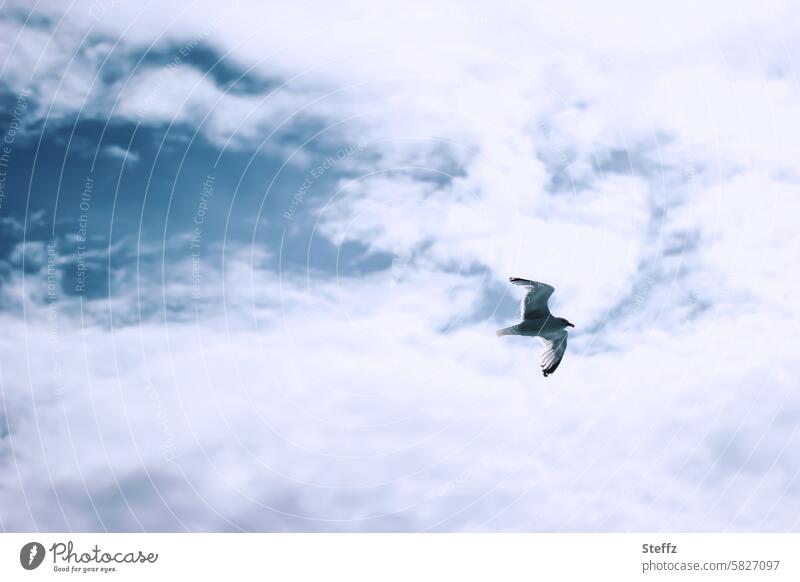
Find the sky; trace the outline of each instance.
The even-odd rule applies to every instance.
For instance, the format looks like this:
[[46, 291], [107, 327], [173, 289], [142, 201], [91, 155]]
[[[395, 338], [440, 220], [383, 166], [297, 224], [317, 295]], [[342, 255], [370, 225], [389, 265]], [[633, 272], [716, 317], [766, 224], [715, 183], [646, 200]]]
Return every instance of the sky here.
[[[800, 9], [791, 2], [723, 3], [558, 2], [257, 2], [73, 0], [64, 3], [0, 0], [0, 381], [0, 531], [799, 531], [800, 525], [800, 410], [798, 341], [800, 128]], [[574, 323], [566, 356], [556, 374], [542, 378], [536, 340], [495, 337], [495, 329], [515, 323], [522, 291], [507, 284], [512, 275], [553, 284], [552, 311]]]

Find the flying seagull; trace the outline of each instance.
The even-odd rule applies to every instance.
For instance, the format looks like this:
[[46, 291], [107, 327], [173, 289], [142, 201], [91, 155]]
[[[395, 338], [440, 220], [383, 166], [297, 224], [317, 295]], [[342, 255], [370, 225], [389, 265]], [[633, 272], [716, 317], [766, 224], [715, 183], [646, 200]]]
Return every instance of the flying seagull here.
[[555, 289], [550, 285], [517, 277], [510, 277], [510, 283], [526, 287], [528, 291], [521, 303], [521, 323], [497, 331], [497, 336], [516, 335], [538, 337], [542, 342], [544, 346], [541, 362], [542, 371], [545, 377], [553, 373], [559, 365], [565, 353], [567, 346], [567, 327], [575, 326], [564, 318], [555, 317], [549, 312], [548, 301]]

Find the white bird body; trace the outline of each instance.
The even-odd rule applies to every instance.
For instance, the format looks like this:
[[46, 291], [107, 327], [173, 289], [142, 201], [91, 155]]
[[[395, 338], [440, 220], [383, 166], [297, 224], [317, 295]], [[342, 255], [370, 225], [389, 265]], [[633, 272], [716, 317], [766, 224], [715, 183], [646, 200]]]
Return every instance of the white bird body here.
[[497, 336], [516, 335], [538, 337], [542, 342], [545, 349], [542, 355], [541, 367], [545, 377], [554, 372], [561, 362], [567, 347], [567, 327], [575, 327], [570, 322], [563, 318], [554, 317], [549, 310], [548, 301], [554, 290], [553, 286], [526, 279], [511, 277], [511, 283], [527, 287], [528, 291], [521, 303], [521, 323], [497, 331]]

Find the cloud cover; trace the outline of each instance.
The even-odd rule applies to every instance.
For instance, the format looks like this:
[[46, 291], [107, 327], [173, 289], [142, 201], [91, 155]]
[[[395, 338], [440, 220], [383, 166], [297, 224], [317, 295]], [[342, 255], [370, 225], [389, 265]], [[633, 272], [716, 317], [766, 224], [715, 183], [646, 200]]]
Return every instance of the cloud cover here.
[[[598, 11], [581, 3], [546, 6], [319, 4], [181, 3], [162, 5], [94, 1], [63, 7], [7, 3], [3, 14], [2, 90], [9, 107], [24, 93], [27, 104], [9, 166], [9, 195], [3, 208], [0, 451], [0, 525], [6, 530], [266, 530], [270, 531], [565, 530], [797, 530], [800, 505], [796, 330], [798, 182], [796, 8], [776, 1], [752, 8], [675, 6], [655, 12], [625, 1]], [[492, 331], [514, 317], [516, 296], [503, 284], [508, 275], [530, 276], [556, 285], [555, 310], [578, 325], [559, 373], [543, 380], [530, 342], [497, 340]], [[91, 293], [74, 291], [82, 244]], [[201, 193], [211, 175], [214, 193], [201, 213]], [[87, 176], [97, 184], [84, 211]]]

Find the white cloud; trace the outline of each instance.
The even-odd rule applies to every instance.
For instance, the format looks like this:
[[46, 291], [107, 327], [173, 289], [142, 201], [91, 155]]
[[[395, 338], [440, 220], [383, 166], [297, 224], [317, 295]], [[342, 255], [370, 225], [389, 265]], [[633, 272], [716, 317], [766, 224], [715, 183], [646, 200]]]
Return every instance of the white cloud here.
[[[266, 275], [256, 288], [281, 302], [281, 310], [262, 318], [258, 333], [246, 330], [248, 318], [205, 310], [199, 323], [145, 323], [109, 331], [81, 325], [61, 312], [50, 324], [30, 324], [5, 317], [3, 355], [15, 353], [11, 337], [24, 338], [26, 358], [2, 360], [6, 410], [28, 412], [12, 415], [11, 438], [5, 439], [4, 470], [17, 474], [9, 454], [15, 452], [22, 483], [7, 481], [3, 494], [5, 528], [135, 529], [200, 529], [217, 528], [330, 530], [463, 529], [593, 530], [598, 529], [787, 529], [793, 527], [799, 500], [794, 486], [797, 406], [791, 376], [781, 371], [793, 366], [793, 346], [753, 352], [736, 335], [740, 325], [759, 325], [757, 316], [684, 322], [679, 343], [672, 332], [642, 331], [626, 349], [588, 355], [585, 342], [577, 339], [562, 370], [544, 388], [528, 342], [498, 343], [488, 321], [440, 334], [437, 330], [470, 304], [477, 278], [419, 275], [397, 285], [381, 274], [365, 280], [316, 281], [308, 294], [283, 296]], [[792, 333], [789, 321], [772, 325], [775, 335]], [[741, 360], [743, 350], [751, 354], [746, 368], [728, 365]], [[67, 521], [56, 508], [56, 493], [64, 507]], [[33, 505], [30, 517], [20, 487]], [[90, 510], [90, 498], [98, 508], [99, 518]]]
[[[225, 281], [225, 290], [209, 286], [197, 322], [170, 313], [164, 305], [191, 305], [189, 264], [175, 264], [164, 290], [146, 275], [118, 298], [86, 306], [98, 319], [108, 308], [135, 323], [142, 302], [164, 314], [115, 331], [82, 327], [67, 308], [50, 323], [36, 283], [11, 278], [4, 293], [26, 304], [27, 321], [6, 314], [0, 357], [7, 435], [0, 454], [5, 473], [20, 476], [1, 490], [4, 528], [290, 529], [785, 530], [798, 529], [796, 356], [793, 266], [800, 251], [795, 227], [799, 99], [787, 59], [798, 42], [793, 9], [777, 3], [734, 9], [726, 5], [676, 6], [654, 12], [634, 4], [482, 7], [284, 6], [256, 22], [244, 16], [264, 9], [201, 3], [187, 6], [118, 4], [87, 22], [88, 3], [77, 5], [50, 39], [28, 28], [8, 61], [8, 85], [15, 91], [29, 83], [64, 116], [86, 104], [89, 114], [197, 127], [218, 144], [233, 138], [252, 148], [303, 108], [343, 143], [369, 143], [366, 154], [346, 161], [357, 177], [304, 206], [320, 218], [313, 236], [362, 244], [372, 253], [409, 259], [399, 274], [388, 267], [367, 276], [277, 273], [252, 267], [246, 253], [230, 256], [225, 276], [209, 268], [205, 281]], [[187, 64], [168, 69], [142, 67], [111, 83], [106, 96], [89, 90], [100, 59], [77, 51], [81, 27], [121, 41], [115, 52], [189, 39], [217, 17], [220, 23], [208, 40], [244, 69], [289, 82], [274, 93], [246, 96], [227, 91]], [[497, 285], [509, 275], [528, 275], [557, 285], [556, 310], [577, 324], [564, 365], [544, 383], [529, 342], [497, 341], [492, 330], [501, 323], [481, 308], [502, 305]], [[759, 35], [777, 25], [788, 47]], [[55, 16], [65, 9], [53, 5], [41, 9]]]
[[120, 159], [125, 164], [132, 166], [138, 162], [140, 158], [139, 154], [128, 149], [123, 148], [115, 144], [112, 144], [104, 149], [104, 153], [110, 157]]

